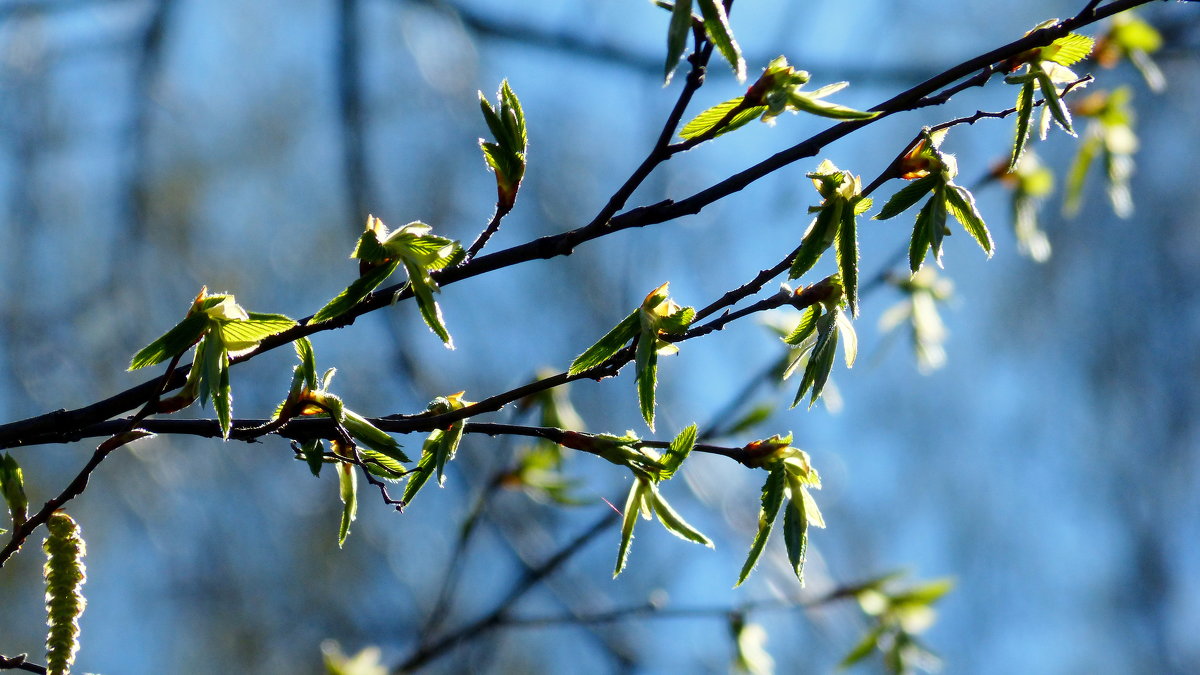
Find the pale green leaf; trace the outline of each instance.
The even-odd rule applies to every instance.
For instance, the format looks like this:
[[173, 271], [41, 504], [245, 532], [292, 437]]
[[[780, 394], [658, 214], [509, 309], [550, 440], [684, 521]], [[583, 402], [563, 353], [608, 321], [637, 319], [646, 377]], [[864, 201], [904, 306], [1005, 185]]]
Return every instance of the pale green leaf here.
[[654, 430], [655, 402], [655, 391], [657, 383], [657, 353], [654, 336], [643, 332], [639, 338], [636, 349], [636, 381], [639, 404], [643, 417], [650, 429]]
[[719, 52], [730, 64], [738, 81], [744, 81], [746, 74], [746, 66], [740, 48], [733, 35], [723, 3], [719, 0], [696, 0], [700, 8], [706, 33]]
[[912, 206], [934, 188], [935, 183], [941, 180], [940, 176], [931, 174], [913, 181], [895, 193], [885, 204], [879, 214], [873, 218], [877, 220], [887, 220], [903, 212]]
[[841, 221], [838, 231], [836, 243], [836, 254], [839, 272], [841, 276], [849, 309], [852, 315], [857, 316], [858, 310], [858, 269], [859, 255], [857, 233], [857, 218], [852, 208], [843, 208]]
[[947, 209], [962, 225], [990, 257], [994, 252], [994, 243], [986, 225], [977, 207], [973, 195], [965, 188], [950, 182], [944, 191]]
[[681, 431], [671, 442], [666, 452], [659, 461], [663, 468], [658, 474], [659, 480], [669, 480], [691, 452], [697, 440], [697, 426], [693, 423]]
[[357, 505], [357, 474], [353, 465], [339, 462], [337, 465], [339, 478], [340, 496], [343, 506], [338, 537], [339, 549], [343, 546], [349, 533], [351, 524], [356, 519]]
[[208, 316], [201, 312], [197, 312], [188, 316], [180, 323], [139, 351], [132, 358], [129, 370], [134, 370], [159, 363], [175, 357], [188, 349], [202, 337], [209, 326]]
[[828, 102], [802, 93], [795, 93], [788, 99], [792, 106], [799, 110], [823, 117], [846, 121], [871, 119], [878, 116], [880, 112], [868, 111], [862, 111], [845, 106]]
[[1013, 150], [1008, 167], [1009, 171], [1014, 171], [1020, 160], [1030, 136], [1034, 94], [1035, 87], [1033, 81], [1026, 81], [1022, 85], [1017, 101], [1017, 115], [1016, 132], [1013, 146]]
[[796, 279], [812, 269], [826, 250], [832, 245], [837, 233], [842, 211], [846, 204], [844, 200], [834, 198], [824, 203], [804, 236], [789, 273], [789, 279]]
[[415, 496], [428, 481], [433, 473], [436, 457], [434, 450], [427, 441], [423, 449], [423, 453], [415, 469], [408, 473], [408, 480], [402, 498], [403, 505], [410, 505]]
[[770, 471], [761, 491], [761, 503], [757, 531], [735, 587], [739, 586], [745, 582], [757, 564], [760, 557], [769, 538], [775, 520], [784, 497], [785, 478], [785, 471], [781, 466]]
[[368, 295], [393, 273], [400, 264], [400, 260], [393, 260], [372, 268], [353, 282], [343, 291], [331, 300], [314, 315], [311, 323], [318, 323], [332, 319], [350, 310]]
[[664, 86], [669, 83], [676, 68], [686, 48], [687, 39], [691, 31], [692, 23], [692, 0], [676, 0], [673, 7], [668, 32], [668, 45], [664, 77]]
[[368, 420], [352, 410], [344, 409], [342, 423], [348, 432], [356, 441], [372, 450], [392, 458], [400, 462], [407, 462], [411, 461], [401, 449], [401, 445], [390, 435], [377, 427]]
[[616, 563], [613, 574], [614, 579], [622, 572], [626, 565], [638, 514], [642, 510], [645, 493], [648, 488], [648, 482], [639, 478], [635, 478], [628, 495], [624, 506], [621, 531], [621, 540], [618, 551]]
[[785, 508], [784, 523], [784, 537], [788, 558], [793, 571], [801, 585], [805, 584], [803, 573], [807, 555], [808, 535], [808, 520], [805, 512], [803, 499], [793, 495]]
[[640, 320], [638, 311], [634, 311], [624, 319], [598, 341], [577, 357], [572, 363], [569, 369], [569, 375], [576, 375], [600, 365], [614, 355], [627, 343], [637, 335], [640, 327]]
[[713, 542], [707, 537], [683, 519], [668, 503], [662, 496], [654, 485], [650, 482], [646, 500], [652, 502], [652, 507], [660, 522], [668, 532], [682, 539], [703, 545], [709, 548], [714, 548]]
[[[687, 140], [703, 135], [727, 118], [733, 110], [742, 105], [744, 97], [740, 96], [709, 108], [700, 113], [685, 125], [679, 133], [680, 137]], [[713, 137], [717, 137], [735, 130], [758, 118], [767, 110], [767, 106], [751, 106], [732, 115], [716, 132]]]

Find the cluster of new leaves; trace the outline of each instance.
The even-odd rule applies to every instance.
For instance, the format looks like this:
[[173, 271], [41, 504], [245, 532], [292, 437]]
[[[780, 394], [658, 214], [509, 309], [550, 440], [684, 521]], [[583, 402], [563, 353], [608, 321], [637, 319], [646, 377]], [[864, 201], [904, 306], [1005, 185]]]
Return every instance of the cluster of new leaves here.
[[882, 331], [892, 331], [902, 324], [908, 325], [918, 367], [923, 374], [938, 369], [945, 363], [946, 355], [943, 345], [946, 331], [938, 310], [938, 305], [949, 300], [953, 292], [953, 283], [939, 276], [933, 267], [924, 267], [910, 277], [893, 280], [894, 285], [907, 297], [881, 314], [879, 322]]
[[[465, 422], [461, 420], [450, 423], [446, 428], [432, 430], [423, 445], [423, 452], [416, 468], [410, 474], [402, 499], [403, 503], [408, 505], [436, 470], [439, 487], [444, 485], [444, 470], [447, 463], [454, 458], [462, 438]], [[429, 405], [428, 412], [434, 415], [443, 414], [461, 409], [472, 403], [461, 398], [465, 392], [458, 392], [448, 396], [435, 398]]]
[[232, 418], [232, 398], [229, 377], [230, 359], [254, 350], [265, 338], [296, 326], [295, 321], [283, 315], [246, 312], [230, 294], [209, 294], [203, 287], [183, 320], [173, 328], [134, 355], [129, 368], [133, 370], [176, 359], [195, 344], [195, 353], [186, 383], [180, 393], [159, 403], [156, 412], [174, 412], [189, 405], [198, 398], [202, 406], [211, 398], [224, 437], [228, 437]]
[[786, 437], [775, 436], [748, 444], [744, 449], [748, 456], [745, 463], [752, 468], [762, 468], [769, 473], [762, 489], [758, 528], [747, 557], [735, 586], [743, 583], [755, 568], [770, 536], [779, 511], [784, 508], [784, 536], [788, 557], [792, 568], [801, 584], [804, 580], [803, 570], [807, 555], [808, 525], [825, 528], [823, 518], [809, 490], [821, 488], [820, 476], [811, 465], [807, 452], [791, 446], [793, 436], [789, 433]]
[[1133, 156], [1138, 146], [1138, 140], [1133, 128], [1134, 116], [1129, 103], [1133, 92], [1127, 87], [1122, 87], [1110, 92], [1096, 92], [1080, 101], [1073, 108], [1077, 115], [1090, 120], [1080, 147], [1067, 175], [1064, 211], [1069, 215], [1075, 215], [1081, 206], [1085, 181], [1090, 168], [1099, 157], [1107, 180], [1107, 195], [1114, 211], [1119, 217], [1128, 217], [1132, 214], [1133, 206], [1129, 182], [1134, 167]]
[[759, 624], [747, 621], [743, 612], [735, 612], [730, 615], [729, 624], [730, 633], [734, 641], [735, 653], [732, 668], [737, 672], [744, 672], [753, 675], [771, 675], [774, 671], [774, 660], [766, 650], [767, 631]]
[[802, 368], [803, 374], [798, 391], [792, 403], [793, 408], [811, 391], [810, 408], [822, 395], [828, 381], [836, 355], [838, 343], [842, 343], [847, 368], [852, 368], [857, 356], [857, 335], [852, 323], [845, 315], [848, 302], [839, 276], [835, 275], [822, 281], [836, 291], [829, 294], [827, 298], [806, 308], [793, 330], [782, 338], [783, 342], [792, 347], [790, 360], [781, 375], [783, 381]]
[[665, 83], [669, 83], [686, 47], [687, 38], [695, 20], [693, 13], [693, 4], [697, 5], [701, 14], [700, 22], [708, 39], [729, 63], [739, 81], [744, 80], [746, 67], [739, 45], [733, 36], [725, 6], [720, 0], [682, 0], [677, 0], [673, 3], [658, 1], [658, 5], [670, 10], [672, 14], [668, 31], [668, 45], [665, 69]]
[[682, 128], [678, 135], [686, 140], [709, 139], [735, 130], [758, 118], [768, 124], [785, 111], [804, 112], [823, 117], [840, 120], [864, 120], [876, 117], [878, 113], [857, 110], [822, 100], [848, 86], [848, 82], [839, 82], [806, 92], [800, 90], [811, 78], [807, 71], [793, 69], [782, 55], [770, 62], [758, 80], [750, 86], [745, 94], [716, 105], [700, 113]]
[[823, 199], [821, 204], [808, 210], [817, 214], [805, 233], [789, 272], [789, 279], [796, 279], [811, 270], [828, 248], [836, 243], [836, 254], [841, 286], [844, 290], [845, 300], [852, 315], [858, 316], [858, 269], [859, 253], [857, 231], [857, 217], [871, 208], [872, 200], [863, 196], [861, 179], [847, 171], [839, 171], [831, 161], [823, 160], [814, 172], [807, 174]]
[[876, 651], [882, 654], [884, 665], [889, 672], [898, 674], [911, 673], [918, 669], [932, 671], [939, 665], [935, 654], [919, 640], [918, 636], [934, 623], [936, 613], [932, 606], [954, 587], [951, 579], [938, 579], [910, 586], [898, 587], [893, 582], [901, 575], [891, 574], [849, 589], [847, 593], [857, 599], [862, 610], [873, 620], [875, 624], [843, 659], [840, 666], [844, 668], [859, 663]]
[[328, 460], [337, 464], [343, 512], [338, 536], [339, 546], [344, 544], [357, 511], [357, 482], [354, 466], [359, 465], [372, 474], [389, 481], [397, 480], [407, 473], [401, 462], [411, 462], [394, 438], [376, 427], [364, 417], [346, 407], [341, 398], [331, 393], [329, 388], [336, 369], [329, 368], [318, 381], [314, 351], [308, 338], [298, 338], [294, 344], [300, 363], [294, 367], [292, 381], [287, 397], [277, 408], [272, 421], [278, 423], [301, 417], [327, 417], [333, 420], [339, 433], [330, 442], [332, 452], [326, 455], [322, 438], [312, 438], [293, 444], [298, 456], [307, 462], [313, 475], [319, 477], [322, 468]]
[[[1032, 49], [1009, 60], [1006, 64], [1010, 73], [1024, 67], [1025, 71], [1020, 74], [1006, 76], [1005, 82], [1020, 86], [1016, 107], [1017, 113], [1016, 133], [1009, 165], [1010, 169], [1017, 167], [1030, 135], [1035, 93], [1040, 90], [1045, 102], [1040, 127], [1040, 138], [1044, 140], [1048, 131], [1051, 119], [1068, 134], [1075, 135], [1069, 110], [1061, 98], [1060, 86], [1078, 80], [1076, 74], [1067, 67], [1086, 57], [1091, 52], [1094, 42], [1092, 38], [1074, 33], [1061, 37], [1045, 47]], [[1059, 21], [1055, 19], [1038, 25], [1034, 31], [1054, 25]]]
[[486, 162], [496, 176], [498, 196], [497, 211], [504, 214], [512, 209], [526, 166], [526, 153], [528, 145], [525, 117], [519, 101], [505, 79], [500, 87], [495, 108], [483, 93], [479, 92], [481, 110], [494, 140], [490, 142], [483, 139], [478, 140]]
[[569, 369], [569, 375], [576, 375], [600, 366], [611, 358], [631, 340], [635, 340], [636, 381], [639, 403], [643, 417], [650, 429], [654, 430], [655, 392], [657, 381], [657, 359], [659, 355], [670, 355], [678, 352], [678, 347], [662, 337], [668, 335], [678, 335], [686, 329], [696, 315], [693, 307], [681, 307], [668, 296], [669, 281], [648, 294], [641, 305], [573, 361]]
[[[572, 493], [580, 481], [567, 477], [563, 472], [564, 454], [562, 446], [547, 439], [540, 439], [520, 450], [515, 467], [503, 476], [502, 485], [509, 488], [520, 489], [533, 499], [563, 505], [579, 505], [586, 502]], [[536, 409], [538, 427], [584, 431], [587, 426], [570, 401], [565, 386], [547, 389], [534, 393], [518, 402], [518, 410]], [[539, 374], [538, 380], [544, 379], [554, 373], [546, 371]]]
[[874, 218], [880, 220], [889, 219], [907, 210], [927, 194], [933, 193], [917, 214], [909, 249], [909, 269], [915, 273], [922, 265], [928, 253], [932, 250], [935, 262], [941, 267], [942, 240], [949, 231], [946, 224], [948, 213], [952, 215], [976, 241], [989, 257], [994, 253], [994, 242], [969, 190], [952, 182], [958, 171], [954, 156], [942, 153], [939, 149], [947, 130], [931, 131], [927, 128], [899, 162], [899, 178], [914, 181], [893, 195]]
[[359, 278], [317, 312], [313, 319], [313, 323], [331, 320], [350, 310], [386, 280], [398, 267], [403, 266], [408, 276], [408, 287], [415, 297], [420, 314], [428, 326], [448, 348], [453, 348], [453, 341], [444, 323], [440, 307], [433, 296], [440, 290], [430, 272], [456, 264], [463, 259], [464, 251], [457, 241], [431, 234], [432, 227], [417, 221], [392, 231], [378, 218], [370, 216], [364, 231], [350, 257], [360, 261]]
[[1161, 35], [1155, 28], [1131, 11], [1113, 16], [1108, 30], [1097, 41], [1093, 56], [1097, 63], [1110, 69], [1123, 60], [1129, 60], [1140, 73], [1151, 90], [1155, 92], [1164, 91], [1166, 84], [1165, 77], [1150, 55], [1161, 48], [1163, 40]]
[[82, 587], [87, 578], [83, 561], [86, 551], [79, 527], [73, 519], [65, 513], [59, 511], [52, 514], [47, 521], [47, 536], [43, 545], [47, 558], [44, 568], [48, 633], [46, 640], [47, 655], [46, 672], [52, 675], [63, 675], [69, 672], [79, 646], [79, 619], [87, 603], [82, 593]]
[[624, 437], [602, 436], [595, 443], [606, 443], [611, 446], [604, 449], [604, 457], [615, 464], [626, 466], [633, 473], [633, 480], [622, 513], [621, 539], [613, 575], [618, 576], [626, 565], [638, 516], [650, 521], [655, 515], [667, 531], [685, 540], [713, 548], [712, 541], [684, 520], [669, 504], [659, 490], [659, 482], [670, 479], [692, 450], [696, 442], [697, 428], [693, 423], [673, 439], [665, 453], [660, 457], [648, 448], [636, 446], [637, 438], [630, 432]]
[[1038, 213], [1042, 202], [1054, 189], [1055, 178], [1051, 169], [1043, 164], [1033, 150], [1026, 150], [1017, 166], [1010, 170], [1005, 162], [998, 165], [988, 179], [997, 180], [1010, 190], [1011, 216], [1012, 226], [1019, 253], [1037, 262], [1044, 262], [1050, 258], [1051, 246], [1048, 237], [1039, 224]]

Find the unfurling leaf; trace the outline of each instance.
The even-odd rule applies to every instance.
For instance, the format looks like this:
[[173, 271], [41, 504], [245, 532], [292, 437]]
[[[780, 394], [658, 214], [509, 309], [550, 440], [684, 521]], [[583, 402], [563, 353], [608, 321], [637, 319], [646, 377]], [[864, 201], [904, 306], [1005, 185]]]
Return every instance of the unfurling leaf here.
[[786, 481], [784, 468], [780, 467], [770, 471], [762, 489], [760, 510], [757, 531], [735, 587], [744, 583], [756, 566], [769, 538], [777, 515], [784, 498], [784, 490]]
[[692, 27], [692, 0], [676, 0], [672, 10], [667, 41], [668, 45], [664, 77], [664, 85], [669, 84], [673, 74], [685, 50], [688, 36]]
[[46, 659], [47, 672], [54, 675], [63, 675], [69, 672], [79, 646], [79, 619], [85, 609], [86, 601], [82, 593], [82, 587], [86, 580], [86, 571], [83, 559], [86, 554], [85, 544], [78, 526], [72, 518], [61, 510], [50, 515], [46, 525], [48, 534], [43, 545], [47, 558], [44, 569], [48, 631], [46, 641], [47, 654]]
[[337, 463], [338, 470], [340, 499], [343, 505], [338, 537], [339, 549], [343, 546], [350, 530], [351, 523], [356, 519], [357, 505], [357, 475], [353, 464], [342, 462]]
[[700, 113], [685, 125], [679, 132], [681, 139], [690, 140], [711, 133], [713, 138], [735, 130], [762, 116], [768, 110], [766, 105], [754, 105], [746, 103], [744, 95], [716, 105]]
[[694, 447], [697, 439], [697, 426], [693, 423], [681, 431], [671, 442], [667, 451], [660, 460], [663, 468], [658, 473], [658, 480], [669, 480], [682, 464]]
[[654, 430], [655, 392], [657, 381], [657, 358], [659, 354], [674, 354], [679, 348], [661, 338], [664, 334], [677, 334], [685, 331], [696, 313], [692, 307], [681, 307], [668, 296], [669, 281], [648, 294], [635, 314], [638, 318], [639, 334], [635, 353], [636, 369], [636, 382], [640, 407], [643, 417], [650, 429]]
[[591, 369], [603, 363], [617, 353], [621, 348], [638, 334], [640, 323], [638, 312], [634, 311], [573, 361], [568, 372], [572, 376]]
[[507, 80], [503, 80], [497, 95], [497, 106], [493, 107], [484, 94], [479, 92], [481, 110], [494, 139], [492, 143], [481, 139], [479, 143], [488, 167], [496, 174], [498, 198], [497, 207], [505, 213], [513, 207], [526, 167], [526, 155], [528, 144], [525, 117], [518, 98], [512, 90]]
[[639, 478], [635, 478], [626, 500], [622, 514], [621, 540], [618, 550], [617, 558], [613, 575], [614, 579], [622, 572], [626, 565], [638, 515], [642, 509], [646, 493], [649, 489], [649, 481]]
[[734, 72], [736, 78], [740, 81], [744, 80], [746, 75], [746, 67], [740, 48], [733, 35], [723, 3], [719, 0], [696, 0], [701, 12], [706, 33], [718, 51], [730, 64]]

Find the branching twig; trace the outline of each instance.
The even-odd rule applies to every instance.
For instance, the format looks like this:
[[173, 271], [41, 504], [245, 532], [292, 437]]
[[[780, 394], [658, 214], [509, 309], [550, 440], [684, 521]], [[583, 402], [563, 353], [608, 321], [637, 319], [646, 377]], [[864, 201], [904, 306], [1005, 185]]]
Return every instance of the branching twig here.
[[480, 635], [500, 626], [517, 601], [544, 579], [550, 575], [603, 531], [617, 522], [619, 514], [612, 512], [605, 515], [539, 566], [527, 572], [489, 614], [444, 636], [439, 640], [419, 648], [399, 665], [397, 671], [410, 672], [432, 660], [448, 653], [452, 647], [464, 641]]
[[[464, 265], [435, 272], [433, 277], [442, 286], [522, 263], [570, 254], [576, 246], [624, 229], [645, 227], [701, 212], [703, 208], [746, 187], [772, 173], [803, 158], [814, 156], [825, 146], [883, 117], [932, 104], [926, 99], [939, 91], [955, 93], [974, 80], [955, 88], [945, 89], [964, 77], [990, 67], [1028, 49], [1044, 46], [1070, 31], [1152, 1], [1148, 0], [1116, 0], [1085, 15], [1081, 14], [963, 62], [871, 108], [881, 113], [877, 118], [839, 123], [687, 198], [676, 201], [668, 200], [615, 214], [658, 162], [654, 151], [590, 224], [560, 234], [547, 236], [477, 258]], [[183, 383], [187, 366], [86, 407], [70, 411], [62, 410], [0, 426], [0, 448], [22, 445], [25, 438], [49, 431], [79, 429], [124, 413], [144, 401], [151, 392], [165, 385], [167, 391]], [[306, 319], [299, 326], [264, 340], [256, 350], [232, 360], [236, 364], [310, 334], [350, 325], [360, 316], [412, 296], [402, 283], [376, 291], [350, 311], [335, 320], [314, 325]], [[688, 95], [682, 96], [664, 130], [657, 147], [664, 147], [683, 113]]]

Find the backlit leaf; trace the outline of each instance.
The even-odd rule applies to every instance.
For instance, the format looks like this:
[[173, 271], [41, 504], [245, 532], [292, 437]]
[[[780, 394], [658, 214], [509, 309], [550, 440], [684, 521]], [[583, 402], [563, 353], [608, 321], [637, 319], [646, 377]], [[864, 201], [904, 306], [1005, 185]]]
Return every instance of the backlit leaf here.
[[779, 467], [769, 472], [761, 493], [761, 503], [757, 531], [735, 587], [745, 582], [757, 564], [766, 544], [769, 539], [773, 524], [784, 498], [785, 472], [783, 468]]
[[603, 363], [615, 354], [638, 333], [640, 326], [638, 310], [629, 315], [593, 345], [586, 350], [573, 361], [568, 372], [572, 376], [596, 367]]

